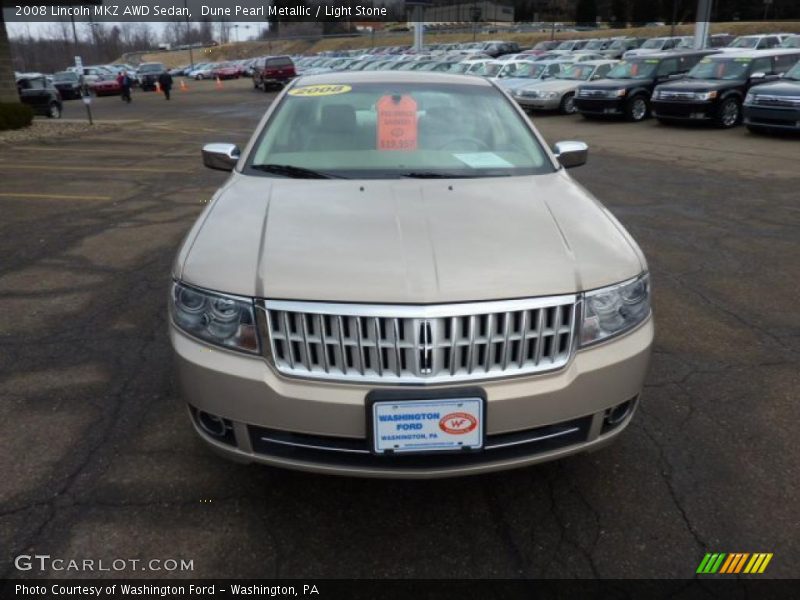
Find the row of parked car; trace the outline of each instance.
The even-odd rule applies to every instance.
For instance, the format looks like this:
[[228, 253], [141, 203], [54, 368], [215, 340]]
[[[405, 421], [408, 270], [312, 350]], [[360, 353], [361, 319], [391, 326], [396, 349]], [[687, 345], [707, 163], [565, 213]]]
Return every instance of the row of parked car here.
[[346, 56], [297, 57], [295, 62], [298, 74], [312, 74], [344, 70], [364, 70], [434, 71], [465, 74], [491, 78], [526, 110], [557, 110], [565, 114], [580, 113], [586, 118], [621, 117], [631, 121], [641, 121], [651, 116], [666, 124], [682, 121], [709, 121], [721, 127], [731, 127], [744, 123], [750, 130], [800, 129], [800, 35], [778, 34], [748, 35], [728, 40], [720, 33], [704, 50], [692, 50], [693, 38], [623, 38], [543, 42], [530, 49], [491, 57], [481, 50], [500, 42], [481, 42], [454, 48], [450, 45], [427, 46], [424, 53], [412, 53], [406, 49], [389, 48], [377, 53], [357, 54], [349, 51]]

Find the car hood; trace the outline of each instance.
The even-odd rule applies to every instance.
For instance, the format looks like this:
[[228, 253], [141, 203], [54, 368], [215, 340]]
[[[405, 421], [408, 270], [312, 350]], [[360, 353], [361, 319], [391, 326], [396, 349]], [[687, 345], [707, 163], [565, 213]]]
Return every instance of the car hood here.
[[631, 57], [644, 55], [657, 53], [664, 52], [660, 49], [650, 48], [638, 49], [634, 49], [625, 51], [624, 56], [627, 57]]
[[493, 81], [500, 87], [506, 90], [513, 90], [521, 88], [542, 80], [537, 78], [523, 77], [511, 77], [507, 78], [493, 78]]
[[761, 84], [754, 86], [750, 89], [751, 93], [756, 94], [762, 93], [767, 94], [794, 96], [800, 95], [800, 81], [794, 80], [782, 80]]
[[594, 198], [562, 170], [551, 174], [523, 177], [450, 180], [312, 180], [282, 179], [234, 174], [193, 227], [174, 265], [174, 276], [198, 287], [247, 296], [303, 300], [386, 303], [439, 303], [555, 295], [599, 287], [637, 276], [645, 267], [641, 252], [622, 226]]
[[520, 87], [520, 89], [542, 91], [553, 91], [561, 93], [577, 89], [580, 84], [581, 86], [584, 82], [576, 80], [558, 79], [550, 79], [546, 80], [540, 80], [532, 82]]
[[647, 85], [652, 82], [652, 79], [603, 79], [600, 81], [589, 83], [582, 83], [578, 85], [582, 89], [589, 89], [608, 90], [637, 87], [641, 85]]
[[682, 91], [689, 92], [700, 92], [722, 90], [738, 87], [745, 84], [745, 80], [722, 80], [700, 79], [685, 79], [662, 84], [657, 87], [658, 90]]

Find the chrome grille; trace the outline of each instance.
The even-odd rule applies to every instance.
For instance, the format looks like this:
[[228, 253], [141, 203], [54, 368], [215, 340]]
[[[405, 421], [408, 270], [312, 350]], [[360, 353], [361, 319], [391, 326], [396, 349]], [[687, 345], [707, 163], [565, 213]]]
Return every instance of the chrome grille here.
[[800, 107], [800, 96], [780, 96], [761, 94], [756, 94], [754, 97], [754, 104], [758, 105], [773, 106]]
[[572, 353], [577, 309], [575, 295], [523, 300], [428, 306], [336, 304], [266, 300], [261, 305], [269, 339], [269, 358], [280, 373], [299, 377], [385, 383], [430, 383], [482, 379], [531, 373], [556, 369], [566, 365]]
[[589, 98], [605, 98], [610, 97], [609, 92], [604, 89], [579, 88], [578, 93], [578, 97]]
[[688, 92], [666, 91], [658, 91], [658, 99], [669, 100], [692, 100], [696, 97], [694, 92]]

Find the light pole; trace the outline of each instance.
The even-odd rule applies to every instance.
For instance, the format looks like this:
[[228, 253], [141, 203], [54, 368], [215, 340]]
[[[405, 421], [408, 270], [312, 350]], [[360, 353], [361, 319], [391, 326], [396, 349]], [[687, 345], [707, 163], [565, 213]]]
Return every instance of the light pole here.
[[192, 45], [193, 43], [191, 39], [191, 26], [189, 18], [188, 5], [188, 0], [184, 0], [184, 6], [186, 10], [187, 18], [186, 16], [187, 32], [186, 42], [189, 48], [190, 66], [193, 70], [194, 65]]
[[473, 23], [473, 42], [477, 41], [476, 40], [477, 30], [477, 24], [480, 20], [482, 15], [482, 10], [477, 5], [473, 5], [470, 9], [470, 17]]

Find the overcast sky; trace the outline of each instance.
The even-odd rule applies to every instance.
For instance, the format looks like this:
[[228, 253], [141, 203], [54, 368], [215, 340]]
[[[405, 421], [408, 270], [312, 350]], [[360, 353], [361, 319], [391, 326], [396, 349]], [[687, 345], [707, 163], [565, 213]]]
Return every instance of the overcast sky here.
[[[44, 23], [38, 22], [18, 22], [12, 23], [6, 22], [6, 28], [10, 37], [27, 36], [28, 32], [35, 37], [47, 37], [48, 33], [55, 27], [53, 22]], [[251, 37], [257, 37], [259, 30], [266, 29], [266, 25], [252, 22], [230, 22], [231, 26], [239, 25], [238, 36], [239, 41], [244, 41]], [[76, 27], [79, 38], [86, 40], [90, 39], [89, 24], [77, 22]], [[148, 22], [147, 24], [160, 36], [164, 30], [166, 23], [158, 22]], [[109, 29], [115, 25], [133, 25], [133, 23], [103, 23]], [[214, 36], [218, 37], [216, 25], [214, 23]], [[232, 30], [231, 35], [233, 41], [235, 34]]]

